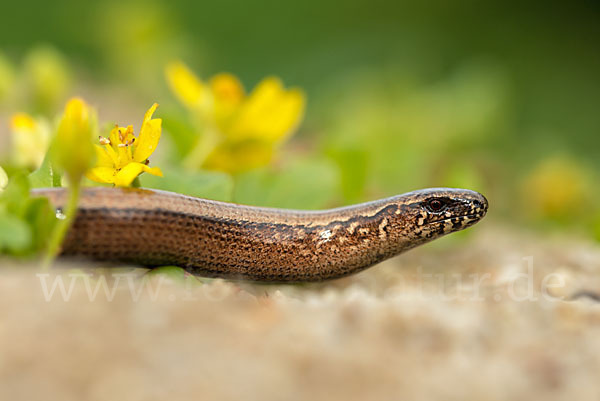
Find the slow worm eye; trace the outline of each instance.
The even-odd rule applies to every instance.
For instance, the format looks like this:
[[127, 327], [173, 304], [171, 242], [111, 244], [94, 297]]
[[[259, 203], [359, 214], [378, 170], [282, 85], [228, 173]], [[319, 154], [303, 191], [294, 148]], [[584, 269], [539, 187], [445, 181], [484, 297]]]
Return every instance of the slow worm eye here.
[[428, 206], [430, 210], [434, 212], [438, 212], [442, 210], [444, 208], [445, 204], [441, 200], [437, 199], [433, 199], [428, 202]]

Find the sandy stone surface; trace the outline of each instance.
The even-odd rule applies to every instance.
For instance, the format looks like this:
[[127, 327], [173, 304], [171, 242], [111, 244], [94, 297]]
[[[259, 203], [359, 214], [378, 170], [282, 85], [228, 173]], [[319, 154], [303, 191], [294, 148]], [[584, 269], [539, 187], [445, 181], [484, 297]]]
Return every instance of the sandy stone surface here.
[[[0, 400], [176, 400], [199, 399], [224, 400], [533, 400], [599, 400], [600, 392], [600, 246], [577, 239], [517, 234], [515, 230], [492, 228], [488, 226], [461, 240], [451, 238], [413, 251], [350, 278], [317, 285], [272, 286], [229, 282], [220, 280], [172, 279], [165, 275], [148, 276], [143, 270], [54, 270], [47, 274], [32, 266], [15, 266], [4, 260], [0, 272]], [[58, 287], [50, 296], [53, 282], [65, 285], [64, 296]]]

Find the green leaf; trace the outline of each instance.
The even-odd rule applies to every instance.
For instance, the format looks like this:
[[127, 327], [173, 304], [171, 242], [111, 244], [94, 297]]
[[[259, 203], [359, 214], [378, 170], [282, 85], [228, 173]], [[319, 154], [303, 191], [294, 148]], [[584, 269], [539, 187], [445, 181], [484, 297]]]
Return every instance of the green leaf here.
[[339, 194], [339, 171], [332, 162], [321, 159], [316, 160], [304, 160], [291, 163], [279, 171], [265, 169], [255, 170], [238, 176], [234, 192], [234, 201], [238, 203], [260, 206], [305, 209], [318, 209], [332, 205]]
[[591, 233], [593, 237], [596, 241], [600, 242], [600, 209], [596, 212], [595, 216], [592, 217], [591, 222]]
[[27, 201], [29, 198], [29, 183], [24, 173], [17, 173], [11, 177], [7, 186], [4, 191], [0, 195], [0, 204], [2, 204], [4, 209], [10, 214], [14, 215], [19, 218], [23, 217], [27, 208]]
[[163, 111], [162, 117], [164, 130], [168, 133], [174, 144], [176, 149], [177, 155], [181, 158], [185, 157], [195, 145], [199, 138], [198, 131], [191, 124], [186, 121], [185, 117], [179, 116], [175, 113], [166, 113]]
[[230, 201], [233, 188], [233, 181], [231, 177], [224, 173], [200, 171], [202, 172], [194, 172], [170, 167], [162, 169], [164, 177], [159, 177], [148, 174], [144, 174], [139, 177], [142, 187], [158, 189], [179, 193], [191, 196], [224, 201]]
[[12, 253], [20, 253], [30, 247], [32, 239], [31, 229], [26, 222], [12, 215], [4, 214], [0, 214], [0, 251], [4, 251], [6, 250]]
[[8, 183], [8, 177], [6, 173], [2, 167], [0, 165], [0, 193]]
[[0, 253], [9, 253], [15, 255], [30, 255], [46, 247], [50, 232], [56, 221], [54, 209], [45, 198], [31, 198], [28, 176], [22, 171], [11, 176], [8, 186], [0, 195]]
[[331, 149], [328, 153], [335, 161], [340, 169], [341, 179], [341, 187], [345, 200], [350, 203], [354, 203], [360, 201], [364, 193], [367, 181], [368, 157], [367, 152], [363, 149], [355, 147], [340, 147], [336, 149]]
[[49, 156], [47, 154], [42, 164], [38, 169], [31, 173], [28, 177], [31, 188], [57, 187], [61, 187], [61, 177], [59, 173], [52, 167]]
[[163, 276], [176, 282], [182, 282], [185, 280], [186, 272], [183, 268], [175, 266], [161, 266], [163, 267], [154, 268], [146, 274], [150, 277], [156, 277]]
[[443, 186], [459, 188], [467, 188], [480, 191], [485, 191], [485, 183], [480, 170], [478, 166], [471, 162], [472, 163], [457, 160], [452, 162], [447, 163], [445, 168], [440, 174], [440, 181]]
[[33, 232], [31, 245], [33, 250], [40, 250], [45, 248], [50, 237], [53, 228], [57, 222], [55, 209], [52, 207], [47, 198], [32, 198], [28, 200], [28, 205], [25, 217], [27, 222], [32, 226]]

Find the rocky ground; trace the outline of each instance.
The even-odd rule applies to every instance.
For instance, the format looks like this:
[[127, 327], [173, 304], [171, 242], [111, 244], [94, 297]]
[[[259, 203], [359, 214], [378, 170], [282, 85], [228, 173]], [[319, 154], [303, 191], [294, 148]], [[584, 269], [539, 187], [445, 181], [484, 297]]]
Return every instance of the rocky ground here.
[[[164, 274], [148, 275], [142, 270], [98, 270], [90, 271], [54, 269], [47, 274], [36, 268], [1, 260], [0, 281], [0, 400], [173, 400], [196, 399], [231, 400], [511, 400], [600, 400], [600, 245], [565, 237], [544, 237], [489, 225], [475, 228], [467, 239], [449, 238], [415, 250], [355, 276], [325, 284], [272, 286], [212, 280], [180, 279]], [[53, 285], [64, 284], [64, 294], [59, 285], [51, 295]]]

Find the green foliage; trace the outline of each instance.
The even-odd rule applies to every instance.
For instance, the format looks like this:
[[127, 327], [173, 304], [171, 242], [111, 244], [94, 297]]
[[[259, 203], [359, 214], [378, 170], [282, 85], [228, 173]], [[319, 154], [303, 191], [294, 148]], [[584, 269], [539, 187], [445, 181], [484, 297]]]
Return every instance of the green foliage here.
[[12, 215], [0, 214], [0, 250], [7, 251], [5, 252], [14, 254], [22, 252], [28, 248], [32, 241], [32, 231], [27, 223]]
[[63, 99], [70, 85], [71, 75], [68, 64], [63, 55], [51, 46], [34, 47], [27, 55], [23, 62], [23, 69], [25, 85], [25, 91], [34, 110], [47, 113], [54, 111], [59, 102]]
[[332, 163], [322, 159], [294, 160], [279, 169], [269, 168], [255, 170], [237, 176], [233, 199], [237, 203], [273, 207], [304, 209], [316, 209], [331, 206], [339, 193], [339, 172]]
[[367, 182], [368, 154], [365, 150], [358, 147], [341, 147], [329, 149], [328, 153], [337, 164], [340, 171], [340, 180], [341, 190], [345, 200], [348, 203], [353, 203], [362, 200]]
[[32, 188], [57, 187], [61, 187], [61, 175], [53, 167], [50, 160], [49, 156], [47, 155], [44, 160], [41, 166], [35, 171], [28, 175], [29, 183]]
[[1, 51], [0, 53], [0, 102], [4, 101], [5, 99], [10, 93], [14, 84], [15, 78], [14, 68], [9, 61]]
[[231, 200], [231, 196], [233, 189], [233, 179], [228, 175], [223, 173], [202, 171], [198, 172], [189, 171], [175, 167], [168, 167], [162, 169], [164, 177], [159, 177], [148, 174], [144, 174], [139, 177], [140, 181], [142, 187], [158, 189], [179, 193], [191, 196], [199, 197], [216, 200], [227, 201]]
[[0, 252], [18, 256], [30, 256], [39, 252], [45, 248], [51, 231], [56, 223], [55, 212], [53, 208], [45, 198], [37, 198], [30, 196], [30, 187], [27, 177], [22, 173], [10, 177], [9, 184], [0, 195]]
[[600, 211], [598, 211], [592, 220], [592, 225], [591, 230], [596, 241], [600, 242]]
[[146, 273], [146, 276], [152, 279], [166, 279], [185, 286], [188, 290], [192, 290], [197, 287], [201, 286], [204, 281], [209, 279], [204, 279], [195, 276], [189, 273], [181, 267], [173, 266], [164, 266], [153, 269]]
[[181, 159], [185, 157], [195, 145], [198, 139], [198, 135], [192, 124], [188, 123], [185, 115], [169, 114], [167, 111], [167, 115], [163, 119], [163, 126], [166, 132], [170, 134], [169, 136], [175, 147], [176, 159]]
[[184, 282], [186, 275], [186, 271], [180, 267], [174, 266], [164, 266], [153, 269], [146, 274], [149, 277], [159, 277], [161, 276], [176, 282]]

